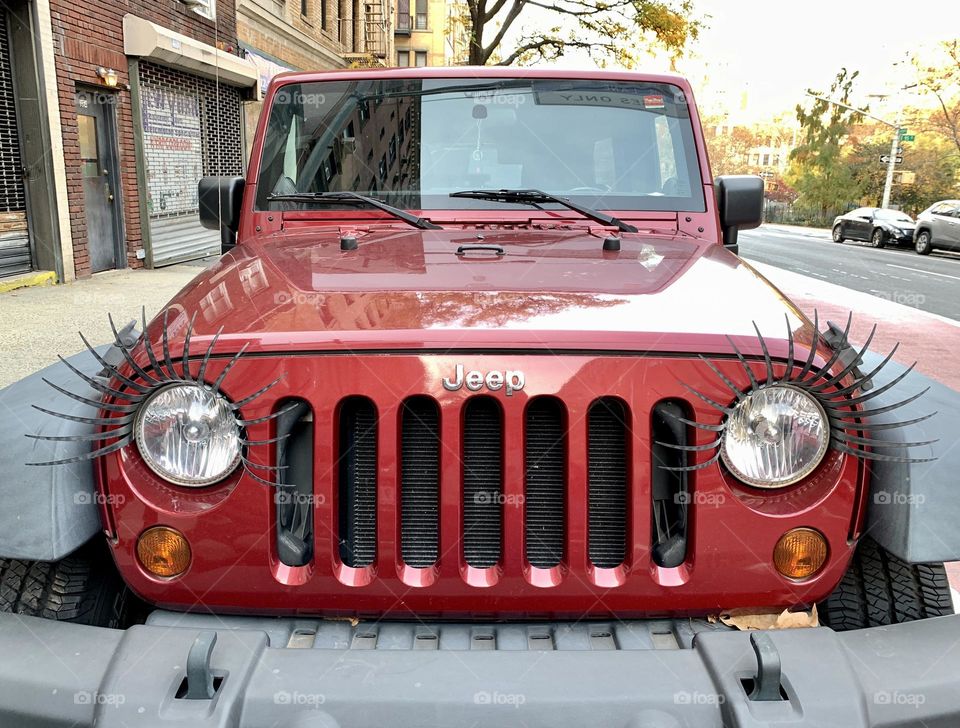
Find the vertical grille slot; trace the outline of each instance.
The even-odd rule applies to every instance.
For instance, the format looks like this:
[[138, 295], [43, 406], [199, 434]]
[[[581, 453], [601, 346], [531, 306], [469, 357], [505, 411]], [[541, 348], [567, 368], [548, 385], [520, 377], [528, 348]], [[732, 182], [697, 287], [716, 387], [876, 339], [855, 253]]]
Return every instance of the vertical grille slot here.
[[339, 472], [339, 530], [340, 558], [347, 567], [360, 568], [373, 564], [376, 557], [377, 505], [377, 414], [373, 403], [363, 397], [351, 397], [341, 403], [339, 421], [339, 450], [338, 454]]
[[627, 410], [622, 401], [612, 398], [602, 398], [591, 404], [588, 414], [588, 547], [590, 561], [599, 568], [614, 568], [623, 563], [626, 557], [627, 492], [628, 483]]
[[435, 401], [425, 397], [415, 397], [403, 402], [401, 414], [401, 460], [400, 464], [401, 516], [401, 556], [404, 563], [417, 568], [429, 567], [437, 563], [439, 551], [439, 411]]
[[476, 568], [488, 568], [496, 565], [500, 559], [501, 551], [503, 478], [502, 474], [503, 430], [500, 406], [493, 398], [477, 397], [470, 400], [465, 407], [463, 425], [463, 547], [466, 564]]
[[565, 412], [562, 404], [552, 396], [532, 400], [526, 411], [525, 432], [525, 546], [527, 562], [538, 568], [553, 568], [562, 561], [564, 553], [566, 478], [566, 443]]
[[651, 420], [652, 450], [651, 496], [653, 500], [653, 539], [651, 555], [657, 565], [667, 568], [675, 568], [685, 561], [687, 548], [690, 494], [687, 472], [664, 469], [684, 467], [688, 464], [686, 452], [676, 448], [688, 446], [688, 428], [679, 418], [693, 419], [693, 415], [686, 403], [679, 400], [663, 400], [654, 407]]
[[296, 567], [308, 565], [313, 556], [314, 524], [313, 508], [314, 468], [313, 444], [314, 426], [312, 409], [306, 401], [298, 399], [281, 401], [277, 408], [285, 411], [276, 418], [277, 460], [279, 482], [274, 495], [276, 507], [276, 545], [279, 560], [286, 565]]

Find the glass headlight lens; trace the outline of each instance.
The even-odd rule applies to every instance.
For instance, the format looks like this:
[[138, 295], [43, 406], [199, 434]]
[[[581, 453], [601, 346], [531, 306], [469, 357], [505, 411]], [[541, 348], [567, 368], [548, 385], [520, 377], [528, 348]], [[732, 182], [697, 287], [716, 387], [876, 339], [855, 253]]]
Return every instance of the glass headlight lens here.
[[239, 425], [226, 400], [200, 386], [179, 384], [162, 388], [150, 396], [140, 408], [135, 425], [136, 442], [142, 457], [151, 470], [167, 480], [181, 485], [200, 486], [211, 484], [224, 478], [235, 469], [240, 460], [241, 448]]
[[727, 423], [721, 447], [721, 457], [726, 465], [738, 479], [752, 486], [764, 488], [783, 487], [800, 481], [812, 472], [822, 460], [827, 451], [829, 443], [829, 426], [825, 412], [815, 398], [800, 389], [784, 385], [772, 385], [752, 393], [736, 406]]

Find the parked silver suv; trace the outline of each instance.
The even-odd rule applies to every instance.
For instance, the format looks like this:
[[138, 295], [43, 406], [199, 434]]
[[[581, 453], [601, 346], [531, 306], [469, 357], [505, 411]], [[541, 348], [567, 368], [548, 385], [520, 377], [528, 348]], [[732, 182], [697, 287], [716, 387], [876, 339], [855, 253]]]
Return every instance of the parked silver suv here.
[[946, 200], [935, 203], [918, 215], [914, 235], [914, 246], [917, 253], [921, 255], [928, 255], [935, 249], [960, 251], [960, 200]]

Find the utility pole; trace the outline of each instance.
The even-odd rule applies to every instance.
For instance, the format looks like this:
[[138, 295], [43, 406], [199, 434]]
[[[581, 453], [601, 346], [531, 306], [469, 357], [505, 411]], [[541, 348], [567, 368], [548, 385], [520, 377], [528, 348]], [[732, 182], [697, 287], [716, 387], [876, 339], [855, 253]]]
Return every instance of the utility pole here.
[[898, 108], [893, 138], [891, 144], [883, 195], [881, 205], [882, 208], [887, 208], [890, 201], [892, 186], [900, 139], [900, 132], [901, 112]]
[[886, 209], [889, 205], [900, 137], [901, 110], [897, 111], [896, 124], [875, 116], [861, 109], [824, 97], [819, 96], [808, 92], [807, 95], [830, 104], [853, 111], [873, 120], [892, 128], [894, 132], [891, 146], [881, 207]]

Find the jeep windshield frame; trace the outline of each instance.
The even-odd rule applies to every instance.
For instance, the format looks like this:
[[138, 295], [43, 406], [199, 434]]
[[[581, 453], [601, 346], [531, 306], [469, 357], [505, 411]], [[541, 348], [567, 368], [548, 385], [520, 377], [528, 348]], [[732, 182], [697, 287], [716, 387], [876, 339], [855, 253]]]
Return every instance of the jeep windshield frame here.
[[[450, 197], [450, 193], [466, 189], [535, 188], [584, 208], [630, 212], [705, 212], [707, 208], [691, 109], [682, 88], [665, 82], [603, 78], [507, 77], [390, 77], [359, 76], [352, 80], [300, 81], [278, 86], [264, 124], [254, 203], [256, 212], [292, 211], [290, 202], [281, 204], [272, 197], [333, 192], [359, 193], [404, 210], [529, 210], [527, 203]], [[565, 205], [544, 201], [543, 209], [562, 210]], [[339, 206], [332, 200], [323, 209], [334, 210]], [[293, 206], [294, 211], [310, 210], [309, 205]]]

